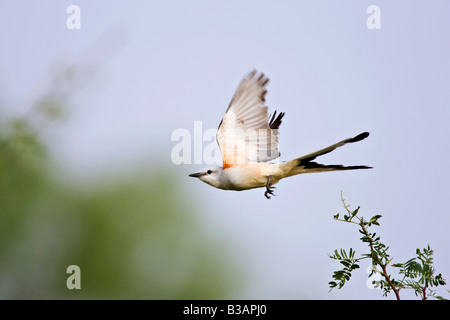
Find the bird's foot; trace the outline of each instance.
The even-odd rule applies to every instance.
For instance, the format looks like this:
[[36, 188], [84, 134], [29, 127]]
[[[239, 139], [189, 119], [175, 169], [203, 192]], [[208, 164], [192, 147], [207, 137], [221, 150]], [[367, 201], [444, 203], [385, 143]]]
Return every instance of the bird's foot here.
[[266, 186], [266, 190], [264, 194], [267, 199], [270, 199], [272, 195], [273, 196], [277, 196], [274, 194], [274, 190], [276, 189], [276, 187], [272, 185], [270, 181], [271, 181], [271, 177], [269, 175], [268, 178]]

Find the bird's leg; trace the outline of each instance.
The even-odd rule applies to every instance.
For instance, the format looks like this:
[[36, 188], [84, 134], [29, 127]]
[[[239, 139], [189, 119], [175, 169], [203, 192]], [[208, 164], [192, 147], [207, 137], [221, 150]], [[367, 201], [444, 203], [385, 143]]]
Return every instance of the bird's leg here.
[[269, 199], [272, 197], [269, 195], [274, 195], [274, 189], [276, 189], [276, 187], [272, 186], [271, 180], [271, 176], [269, 175], [267, 178], [266, 190], [264, 194], [267, 199]]

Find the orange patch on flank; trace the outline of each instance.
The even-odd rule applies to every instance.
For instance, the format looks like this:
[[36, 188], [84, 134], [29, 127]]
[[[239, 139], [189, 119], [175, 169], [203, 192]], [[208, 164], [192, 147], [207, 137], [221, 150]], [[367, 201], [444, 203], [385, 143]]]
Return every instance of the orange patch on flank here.
[[244, 159], [243, 159], [236, 154], [233, 153], [233, 154], [229, 156], [227, 153], [224, 153], [223, 156], [223, 168], [224, 170], [241, 164], [245, 163]]
[[233, 166], [233, 164], [231, 164], [224, 162], [223, 165], [223, 170], [224, 170]]

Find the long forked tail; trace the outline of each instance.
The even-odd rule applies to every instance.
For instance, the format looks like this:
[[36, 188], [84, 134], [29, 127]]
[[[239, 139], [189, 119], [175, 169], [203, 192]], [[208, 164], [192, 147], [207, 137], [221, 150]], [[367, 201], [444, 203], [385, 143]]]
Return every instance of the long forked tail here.
[[322, 172], [344, 170], [367, 169], [371, 169], [372, 167], [362, 165], [354, 166], [332, 165], [326, 165], [311, 161], [317, 157], [328, 153], [348, 143], [352, 143], [360, 141], [368, 137], [370, 133], [364, 132], [352, 138], [349, 138], [325, 148], [309, 154], [290, 161], [286, 162], [286, 169], [291, 168], [287, 176], [297, 175], [298, 174], [305, 173]]

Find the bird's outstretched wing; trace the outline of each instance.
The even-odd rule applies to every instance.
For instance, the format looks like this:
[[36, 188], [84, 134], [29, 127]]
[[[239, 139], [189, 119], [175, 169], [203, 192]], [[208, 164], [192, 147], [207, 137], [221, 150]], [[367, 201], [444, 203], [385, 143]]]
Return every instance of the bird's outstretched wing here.
[[240, 83], [219, 126], [217, 134], [217, 141], [223, 157], [223, 165], [224, 169], [251, 161], [260, 162], [266, 162], [277, 158], [281, 155], [278, 149], [278, 129], [281, 123], [284, 113], [276, 114], [276, 110], [270, 120], [268, 114], [268, 107], [264, 105], [265, 101], [265, 95], [267, 91], [265, 87], [269, 80], [264, 74], [253, 70]]

